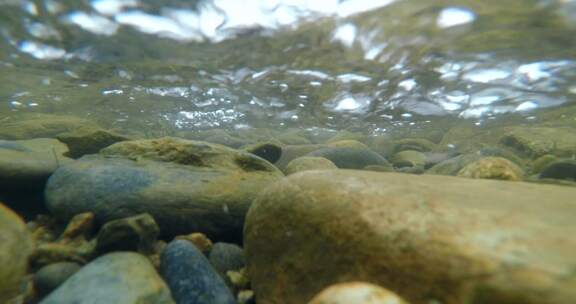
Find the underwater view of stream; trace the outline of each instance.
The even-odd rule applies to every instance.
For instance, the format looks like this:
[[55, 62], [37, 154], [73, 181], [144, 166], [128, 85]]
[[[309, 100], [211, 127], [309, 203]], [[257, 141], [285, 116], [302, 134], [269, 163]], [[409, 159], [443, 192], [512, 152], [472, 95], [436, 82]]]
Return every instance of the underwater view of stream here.
[[446, 127], [463, 120], [473, 121], [479, 125], [515, 117], [515, 123], [529, 123], [539, 120], [548, 109], [572, 105], [576, 92], [574, 50], [576, 27], [576, 5], [571, 1], [379, 1], [251, 1], [241, 4], [237, 1], [112, 1], [3, 1], [0, 5], [1, 116], [30, 112], [74, 115], [91, 119], [112, 127], [128, 131], [139, 130], [151, 135], [171, 135], [177, 132], [212, 129], [284, 128], [350, 130], [376, 134], [408, 129]]
[[7, 0], [0, 0], [0, 247], [0, 303], [78, 304], [184, 303], [333, 304], [576, 304], [576, 157], [576, 0]]

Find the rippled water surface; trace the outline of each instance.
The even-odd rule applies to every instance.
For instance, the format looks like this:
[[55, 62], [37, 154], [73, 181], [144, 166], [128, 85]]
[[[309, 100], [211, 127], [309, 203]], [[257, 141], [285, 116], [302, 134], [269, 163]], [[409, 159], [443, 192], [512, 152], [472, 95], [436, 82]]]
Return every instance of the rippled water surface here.
[[89, 118], [119, 130], [140, 130], [152, 135], [169, 135], [179, 131], [211, 129], [294, 128], [346, 129], [374, 134], [409, 128], [430, 128], [466, 120], [480, 126], [494, 122], [521, 123], [541, 120], [548, 111], [572, 107], [576, 91], [576, 1], [496, 0], [477, 1], [379, 0], [320, 1], [278, 0], [145, 1], [141, 0], [60, 0], [30, 1], [0, 0], [0, 116], [4, 117], [29, 112], [68, 114]]

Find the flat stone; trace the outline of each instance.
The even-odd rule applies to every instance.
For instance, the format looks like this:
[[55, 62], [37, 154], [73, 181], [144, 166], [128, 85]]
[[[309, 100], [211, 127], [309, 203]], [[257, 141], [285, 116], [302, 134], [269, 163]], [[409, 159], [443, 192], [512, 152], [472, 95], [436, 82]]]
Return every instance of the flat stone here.
[[21, 139], [46, 138], [53, 138], [62, 133], [71, 131], [82, 128], [89, 127], [98, 128], [97, 124], [88, 120], [73, 116], [58, 115], [35, 113], [28, 113], [18, 115], [10, 116], [7, 120], [3, 120], [0, 124], [0, 139], [18, 140]]
[[0, 140], [0, 188], [10, 190], [14, 190], [14, 188], [37, 189], [42, 188], [50, 175], [61, 165], [71, 162], [71, 159], [64, 156], [68, 151], [68, 147], [56, 139], [40, 138], [29, 140]]
[[284, 175], [268, 162], [252, 154], [213, 144], [173, 138], [165, 138], [155, 140], [126, 141], [115, 144], [101, 151], [101, 155], [85, 156], [71, 164], [59, 168], [49, 179], [46, 189], [46, 201], [48, 209], [56, 216], [65, 220], [78, 213], [90, 211], [94, 213], [98, 222], [102, 223], [147, 212], [155, 219], [163, 235], [170, 236], [200, 232], [211, 238], [238, 242], [241, 238], [245, 214], [257, 193]]
[[23, 292], [21, 287], [28, 269], [28, 259], [32, 253], [34, 245], [31, 235], [22, 219], [15, 213], [0, 203], [0, 239], [1, 243], [0, 248], [0, 303], [10, 303], [9, 301], [16, 297]]
[[236, 304], [235, 299], [224, 282], [220, 277], [200, 250], [195, 247], [192, 243], [184, 240], [177, 240], [168, 244], [161, 257], [161, 273], [172, 291], [173, 296], [177, 303], [182, 304], [208, 303], [219, 304]]
[[576, 241], [573, 237], [576, 233], [576, 189], [569, 187], [427, 175], [417, 176], [393, 173], [377, 173], [365, 171], [335, 170], [331, 171], [306, 171], [289, 176], [264, 191], [251, 207], [246, 220], [244, 245], [248, 268], [258, 303], [305, 303], [327, 286], [343, 281], [362, 280], [385, 286], [415, 304], [437, 302], [449, 304], [470, 303], [506, 303], [545, 304], [576, 303], [576, 276], [572, 270], [576, 268]]
[[576, 129], [572, 128], [558, 128], [536, 127], [518, 127], [510, 130], [500, 138], [500, 143], [514, 149], [521, 154], [532, 158], [536, 158], [547, 154], [551, 154], [560, 157], [573, 157], [576, 153]]
[[145, 256], [130, 252], [115, 252], [99, 257], [82, 268], [68, 279], [62, 285], [40, 302], [42, 304], [61, 304], [65, 303], [86, 304], [171, 304], [175, 303], [172, 298], [169, 289]]
[[67, 156], [74, 158], [78, 158], [84, 155], [97, 153], [102, 149], [111, 145], [117, 142], [129, 140], [128, 137], [103, 129], [91, 127], [85, 127], [62, 133], [57, 135], [57, 139], [67, 145], [69, 149]]

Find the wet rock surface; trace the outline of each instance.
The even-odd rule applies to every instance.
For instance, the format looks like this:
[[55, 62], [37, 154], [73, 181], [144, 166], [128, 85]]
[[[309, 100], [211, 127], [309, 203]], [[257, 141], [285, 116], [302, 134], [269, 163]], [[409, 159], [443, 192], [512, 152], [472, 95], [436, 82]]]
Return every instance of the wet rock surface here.
[[404, 300], [394, 293], [379, 286], [373, 284], [361, 282], [352, 282], [348, 283], [344, 283], [336, 284], [326, 288], [313, 298], [308, 304], [407, 304]]
[[40, 298], [45, 296], [57, 288], [82, 267], [80, 264], [71, 262], [59, 262], [57, 263], [49, 264], [39, 269], [34, 275], [34, 286]]
[[307, 171], [290, 176], [266, 190], [254, 203], [248, 215], [245, 230], [245, 252], [253, 287], [259, 303], [304, 303], [328, 285], [345, 280], [367, 280], [391, 289], [412, 303], [428, 303], [433, 300], [445, 303], [569, 303], [576, 300], [576, 280], [571, 270], [574, 266], [573, 254], [576, 244], [571, 236], [575, 231], [575, 188], [425, 175], [413, 176], [402, 174], [339, 170], [335, 171]]
[[232, 244], [219, 242], [214, 244], [208, 256], [208, 260], [214, 268], [220, 275], [225, 281], [229, 281], [227, 275], [228, 271], [237, 271], [241, 269], [245, 266], [244, 255], [243, 249], [239, 246], [235, 244]]
[[305, 157], [300, 157], [293, 160], [289, 162], [284, 170], [287, 176], [288, 175], [303, 171], [312, 170], [320, 170], [339, 169], [333, 162], [326, 158], [322, 157], [304, 156]]
[[78, 303], [134, 304], [171, 304], [175, 303], [171, 296], [170, 291], [147, 258], [137, 253], [125, 252], [115, 252], [100, 257], [83, 267], [43, 300], [39, 303], [46, 304]]
[[500, 143], [504, 145], [512, 148], [522, 154], [534, 158], [547, 154], [552, 154], [561, 157], [570, 157], [576, 154], [576, 129], [569, 128], [523, 127], [514, 128], [500, 138]]
[[232, 304], [236, 303], [233, 296], [224, 282], [203, 254], [190, 242], [183, 240], [177, 240], [169, 243], [162, 255], [161, 262], [161, 272], [172, 292], [172, 294], [177, 303], [203, 303], [226, 304]]
[[498, 157], [486, 157], [473, 162], [467, 165], [458, 172], [457, 175], [463, 177], [475, 178], [494, 179], [513, 181], [518, 181], [523, 180], [524, 173], [522, 169], [512, 162], [504, 158]]
[[103, 150], [100, 155], [86, 156], [69, 165], [60, 167], [50, 178], [46, 190], [46, 200], [48, 208], [59, 218], [66, 219], [77, 213], [89, 211], [94, 213], [100, 223], [148, 212], [155, 219], [164, 235], [175, 235], [189, 233], [195, 231], [204, 233], [211, 237], [233, 240], [241, 240], [241, 231], [245, 214], [254, 197], [259, 191], [284, 175], [268, 162], [254, 155], [213, 144], [170, 138], [154, 140], [130, 141], [115, 144]]
[[542, 170], [539, 176], [542, 179], [558, 179], [563, 180], [576, 181], [576, 160], [571, 159], [567, 160], [563, 160], [553, 161]]
[[60, 166], [69, 163], [71, 160], [64, 155], [68, 152], [68, 147], [57, 140], [45, 138], [40, 139], [22, 140], [0, 140], [0, 189], [9, 191], [17, 188], [36, 189], [42, 189], [49, 176]]
[[67, 156], [74, 158], [78, 158], [84, 155], [97, 153], [102, 149], [118, 142], [129, 140], [129, 138], [113, 132], [97, 128], [83, 127], [62, 133], [57, 136], [57, 139], [67, 145], [69, 149]]
[[377, 153], [366, 148], [348, 147], [327, 147], [309, 153], [305, 156], [316, 157], [323, 157], [333, 162], [338, 168], [345, 169], [362, 169], [367, 166], [376, 165], [387, 165], [388, 163], [386, 159]]
[[64, 133], [87, 127], [98, 128], [97, 124], [91, 121], [73, 116], [45, 114], [37, 113], [26, 113], [19, 115], [15, 115], [4, 120], [0, 124], [0, 139], [13, 140], [40, 138], [54, 138], [58, 135]]
[[159, 228], [151, 215], [146, 213], [117, 220], [110, 221], [103, 225], [96, 236], [97, 241], [96, 250], [101, 253], [113, 251], [137, 251], [145, 254], [153, 252], [155, 243], [160, 232]]
[[34, 245], [33, 240], [22, 219], [15, 213], [2, 204], [0, 204], [0, 277], [0, 303], [10, 303], [11, 300], [18, 301], [14, 299], [23, 293], [22, 285], [28, 270], [28, 259], [32, 254]]

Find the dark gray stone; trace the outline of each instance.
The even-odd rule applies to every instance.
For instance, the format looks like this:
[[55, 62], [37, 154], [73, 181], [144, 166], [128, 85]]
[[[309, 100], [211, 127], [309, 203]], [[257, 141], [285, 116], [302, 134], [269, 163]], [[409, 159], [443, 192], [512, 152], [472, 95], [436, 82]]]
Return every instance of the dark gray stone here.
[[40, 297], [42, 297], [48, 294], [57, 288], [71, 276], [75, 273], [81, 268], [81, 264], [70, 262], [58, 262], [60, 263], [55, 263], [44, 266], [35, 273], [34, 278], [35, 288], [38, 293]]
[[543, 169], [539, 176], [542, 179], [558, 179], [565, 180], [576, 181], [576, 160], [560, 160], [552, 163]]
[[184, 240], [177, 240], [172, 242], [167, 246], [162, 254], [161, 261], [161, 273], [171, 290], [174, 298], [178, 304], [234, 304], [235, 300], [225, 283], [198, 248], [189, 242]]
[[363, 148], [341, 147], [329, 147], [316, 150], [306, 155], [308, 156], [323, 157], [333, 162], [338, 168], [349, 169], [362, 169], [367, 166], [376, 165], [389, 165], [388, 161], [383, 157], [377, 153], [368, 149]]
[[209, 260], [212, 265], [221, 275], [225, 280], [227, 279], [226, 274], [229, 271], [237, 271], [245, 266], [243, 249], [239, 246], [235, 244], [225, 243], [219, 242], [214, 244], [209, 254]]

